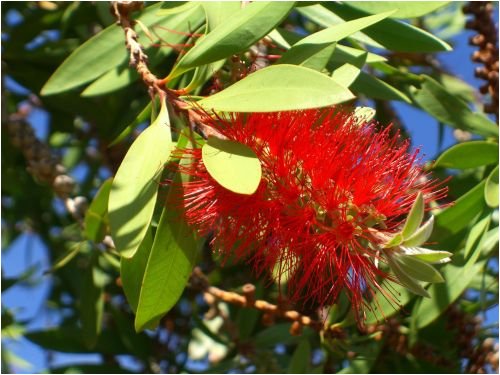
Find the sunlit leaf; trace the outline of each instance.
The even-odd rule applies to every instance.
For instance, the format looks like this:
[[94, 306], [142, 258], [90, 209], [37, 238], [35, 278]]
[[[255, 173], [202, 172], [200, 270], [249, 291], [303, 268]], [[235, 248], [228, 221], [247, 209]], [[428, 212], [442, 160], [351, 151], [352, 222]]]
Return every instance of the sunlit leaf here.
[[208, 110], [243, 112], [267, 112], [324, 107], [344, 102], [354, 98], [350, 91], [332, 80], [327, 76], [308, 68], [292, 65], [283, 64], [268, 67], [255, 72], [215, 95], [203, 99], [197, 103]]
[[154, 210], [159, 180], [165, 164], [169, 157], [172, 145], [170, 125], [167, 108], [164, 102], [161, 110], [155, 122], [141, 133], [131, 146], [124, 158], [114, 178], [109, 198], [108, 212], [112, 236], [117, 249], [121, 255], [128, 258], [132, 257], [143, 239]]
[[202, 146], [202, 154], [203, 162], [209, 173], [219, 184], [229, 190], [239, 194], [250, 195], [256, 191], [261, 181], [262, 172], [260, 162], [255, 153], [248, 147], [240, 143], [234, 141], [221, 139], [213, 137], [209, 137], [208, 141]]

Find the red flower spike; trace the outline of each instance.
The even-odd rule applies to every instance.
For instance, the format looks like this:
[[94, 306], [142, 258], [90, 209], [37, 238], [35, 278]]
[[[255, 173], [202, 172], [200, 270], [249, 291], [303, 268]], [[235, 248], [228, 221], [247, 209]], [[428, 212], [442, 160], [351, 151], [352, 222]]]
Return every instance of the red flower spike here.
[[184, 201], [187, 219], [202, 235], [213, 233], [213, 245], [224, 261], [244, 259], [251, 263], [257, 274], [275, 271], [279, 282], [288, 274], [288, 295], [295, 302], [321, 306], [333, 304], [341, 291], [345, 291], [351, 302], [360, 324], [367, 304], [366, 297], [372, 298], [377, 290], [386, 298], [397, 303], [390, 290], [381, 289], [379, 280], [386, 278], [395, 281], [394, 277], [379, 268], [379, 262], [384, 263], [383, 240], [394, 236], [399, 231], [420, 190], [426, 203], [443, 198], [447, 190], [434, 180], [429, 180], [419, 164], [418, 151], [409, 153], [409, 142], [401, 140], [399, 134], [391, 137], [389, 128], [378, 132], [373, 124], [360, 124], [350, 112], [336, 108], [270, 113], [234, 114], [227, 119], [207, 119], [207, 125], [229, 139], [239, 142], [251, 148], [261, 161], [263, 177], [256, 192], [251, 195], [240, 195], [225, 189], [210, 176], [203, 164], [200, 149], [185, 150], [192, 162], [179, 168], [193, 178], [184, 187]]

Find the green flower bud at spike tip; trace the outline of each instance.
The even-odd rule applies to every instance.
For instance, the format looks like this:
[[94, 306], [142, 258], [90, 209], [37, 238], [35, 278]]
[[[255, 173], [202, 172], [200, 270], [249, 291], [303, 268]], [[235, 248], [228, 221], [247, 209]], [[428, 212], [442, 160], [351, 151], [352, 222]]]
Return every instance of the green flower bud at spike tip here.
[[404, 226], [402, 232], [403, 238], [406, 239], [413, 235], [420, 225], [422, 221], [424, 213], [424, 201], [423, 196], [421, 192], [419, 192], [411, 209]]

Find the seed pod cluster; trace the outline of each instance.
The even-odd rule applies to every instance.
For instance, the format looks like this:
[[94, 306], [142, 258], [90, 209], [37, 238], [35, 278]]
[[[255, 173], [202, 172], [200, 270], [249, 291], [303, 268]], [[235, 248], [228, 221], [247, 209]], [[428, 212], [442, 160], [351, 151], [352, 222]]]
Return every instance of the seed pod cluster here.
[[474, 62], [483, 64], [483, 66], [475, 68], [475, 76], [486, 81], [486, 84], [480, 87], [480, 92], [484, 95], [488, 94], [491, 98], [491, 102], [485, 103], [484, 108], [485, 113], [495, 114], [498, 123], [499, 109], [498, 85], [499, 71], [499, 64], [498, 35], [492, 15], [493, 9], [493, 2], [471, 1], [463, 7], [463, 12], [473, 16], [466, 24], [466, 28], [477, 31], [477, 34], [471, 37], [469, 41], [470, 45], [480, 48], [471, 55]]
[[36, 137], [32, 128], [23, 118], [18, 118], [14, 115], [10, 117], [7, 127], [13, 145], [20, 148], [27, 161], [27, 169], [34, 177], [39, 182], [51, 185], [57, 195], [62, 198], [67, 198], [71, 193], [75, 186], [75, 182], [72, 177], [66, 174], [66, 169], [52, 153], [48, 145], [42, 142]]
[[478, 339], [482, 324], [482, 320], [480, 316], [475, 316], [466, 313], [461, 310], [458, 305], [454, 304], [449, 307], [447, 314], [447, 329], [457, 331], [457, 345], [460, 356], [466, 360], [465, 367], [465, 373], [480, 374], [484, 374], [489, 372], [487, 366], [490, 365], [492, 370], [498, 373], [498, 365], [499, 345], [491, 338], [487, 338], [482, 341]]

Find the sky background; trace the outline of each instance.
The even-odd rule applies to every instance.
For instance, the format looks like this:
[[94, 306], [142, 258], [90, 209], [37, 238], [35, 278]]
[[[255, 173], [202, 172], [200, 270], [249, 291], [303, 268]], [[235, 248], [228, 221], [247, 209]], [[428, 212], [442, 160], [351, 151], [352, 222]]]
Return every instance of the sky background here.
[[[15, 285], [2, 294], [2, 305], [15, 312], [17, 320], [30, 320], [29, 329], [34, 330], [57, 325], [60, 319], [57, 313], [45, 308], [44, 301], [50, 289], [51, 277], [42, 275], [50, 266], [47, 254], [47, 249], [35, 233], [25, 233], [17, 238], [8, 248], [2, 249], [2, 269], [5, 277], [17, 277], [30, 268], [36, 269], [32, 279], [37, 282], [33, 285]], [[453, 136], [453, 130], [449, 127], [445, 127], [444, 139], [440, 148], [438, 144], [438, 126], [436, 120], [425, 113], [401, 102], [393, 102], [403, 123], [410, 132], [413, 146], [421, 148], [425, 160], [434, 159], [436, 155], [456, 142]], [[474, 78], [474, 69], [477, 65], [472, 63], [470, 58], [473, 48], [468, 45], [468, 38], [474, 34], [466, 29], [461, 34], [452, 39], [454, 51], [439, 54], [438, 58], [450, 72], [474, 87], [479, 87], [484, 81]], [[17, 372], [41, 372], [46, 368], [47, 360], [46, 353], [36, 345], [23, 338], [18, 341], [3, 340], [3, 344], [30, 364], [27, 368], [20, 364], [12, 369]], [[68, 355], [54, 352], [51, 362], [53, 366], [60, 366], [78, 363], [100, 363], [100, 355]], [[47, 124], [48, 114], [39, 109], [35, 109], [29, 117], [29, 121], [40, 138], [45, 139], [47, 134]], [[487, 312], [485, 324], [493, 324], [498, 322], [498, 305]], [[134, 364], [127, 356], [123, 356], [120, 361], [124, 367], [134, 371]], [[21, 91], [20, 87], [10, 79], [7, 83], [9, 89]], [[12, 17], [12, 22], [16, 22], [14, 13]], [[79, 177], [77, 172], [73, 177]], [[498, 13], [496, 19], [498, 26]]]

